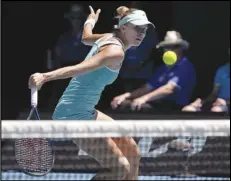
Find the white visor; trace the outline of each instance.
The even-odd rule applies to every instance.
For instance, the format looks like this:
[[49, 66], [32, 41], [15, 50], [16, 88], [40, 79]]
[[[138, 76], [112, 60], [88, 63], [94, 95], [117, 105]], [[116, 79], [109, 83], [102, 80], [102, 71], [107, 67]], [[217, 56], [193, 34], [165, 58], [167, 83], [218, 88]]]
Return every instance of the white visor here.
[[149, 24], [153, 26], [154, 27], [155, 27], [154, 24], [149, 21], [147, 17], [145, 12], [141, 10], [136, 10], [134, 11], [130, 14], [126, 16], [121, 19], [120, 18], [119, 25], [119, 26], [124, 24], [129, 23], [139, 26], [143, 25], [147, 25]]

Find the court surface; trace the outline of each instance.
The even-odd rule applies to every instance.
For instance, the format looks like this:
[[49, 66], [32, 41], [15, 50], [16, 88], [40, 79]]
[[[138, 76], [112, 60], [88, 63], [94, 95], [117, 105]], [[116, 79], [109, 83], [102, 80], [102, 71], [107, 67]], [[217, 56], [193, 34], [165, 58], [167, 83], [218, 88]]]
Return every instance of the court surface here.
[[[29, 176], [23, 173], [17, 172], [3, 172], [2, 175], [2, 180], [44, 180], [89, 180], [96, 174], [80, 173], [50, 173], [45, 176], [39, 177], [35, 177]], [[211, 177], [194, 177], [184, 178], [186, 177], [181, 178], [177, 177], [161, 176], [139, 176], [139, 180], [230, 180], [230, 178]]]

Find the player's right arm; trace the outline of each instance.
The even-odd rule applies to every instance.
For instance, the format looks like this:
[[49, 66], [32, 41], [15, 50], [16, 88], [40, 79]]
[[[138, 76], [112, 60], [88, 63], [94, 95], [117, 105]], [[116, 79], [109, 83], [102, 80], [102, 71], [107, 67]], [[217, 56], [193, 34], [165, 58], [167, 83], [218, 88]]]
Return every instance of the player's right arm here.
[[115, 64], [116, 60], [118, 62], [122, 62], [124, 57], [124, 52], [120, 46], [116, 45], [110, 45], [106, 47], [102, 50], [102, 51], [95, 55], [91, 57], [91, 58], [76, 65], [66, 67], [55, 70], [50, 72], [44, 73], [36, 73], [30, 76], [28, 86], [29, 84], [29, 88], [36, 87], [40, 89], [43, 84], [50, 81], [55, 80], [64, 79], [81, 75], [85, 74], [98, 69], [105, 66], [109, 66]]

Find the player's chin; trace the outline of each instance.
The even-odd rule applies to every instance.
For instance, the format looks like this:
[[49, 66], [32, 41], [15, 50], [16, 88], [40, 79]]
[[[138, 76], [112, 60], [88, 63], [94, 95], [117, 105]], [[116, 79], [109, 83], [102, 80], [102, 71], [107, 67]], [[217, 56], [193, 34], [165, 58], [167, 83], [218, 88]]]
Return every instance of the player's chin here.
[[137, 39], [133, 42], [133, 46], [139, 46], [141, 44], [142, 40], [138, 39]]

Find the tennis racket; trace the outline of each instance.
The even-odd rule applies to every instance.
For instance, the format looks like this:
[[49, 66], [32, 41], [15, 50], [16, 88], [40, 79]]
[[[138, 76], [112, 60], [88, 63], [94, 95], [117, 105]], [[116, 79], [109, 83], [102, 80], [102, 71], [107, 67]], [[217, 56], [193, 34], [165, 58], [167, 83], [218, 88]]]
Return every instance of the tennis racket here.
[[[52, 147], [52, 146], [49, 140], [44, 138], [24, 138], [22, 139], [16, 139], [15, 142], [15, 155], [17, 163], [22, 171], [27, 174], [33, 176], [43, 176], [49, 173], [51, 170], [54, 164], [54, 153]], [[27, 120], [31, 119], [34, 113], [37, 120], [40, 120], [40, 118], [37, 107], [37, 98], [38, 94], [37, 89], [33, 88], [32, 90], [31, 88], [31, 110]]]

